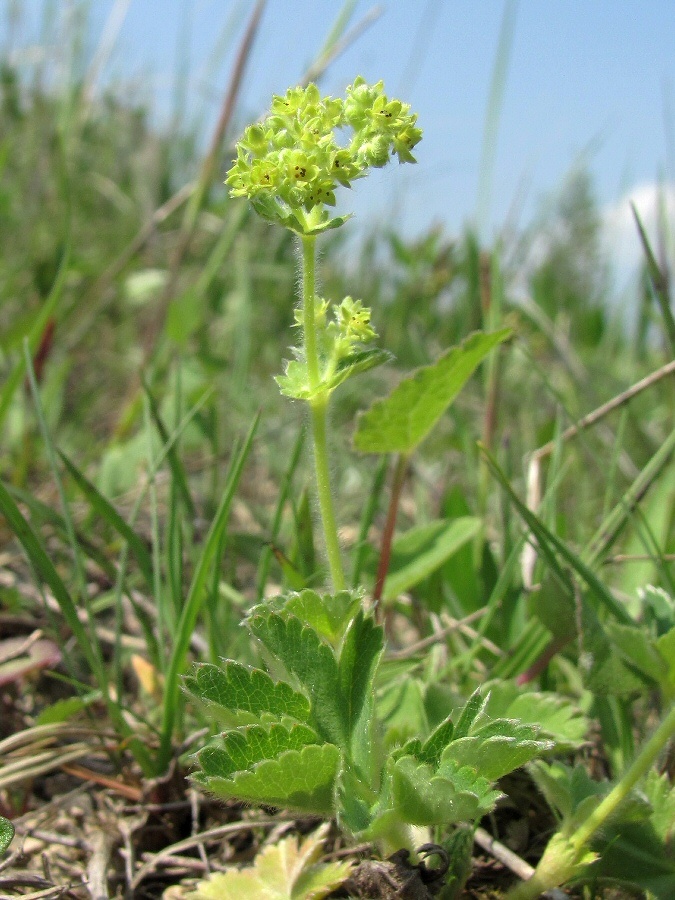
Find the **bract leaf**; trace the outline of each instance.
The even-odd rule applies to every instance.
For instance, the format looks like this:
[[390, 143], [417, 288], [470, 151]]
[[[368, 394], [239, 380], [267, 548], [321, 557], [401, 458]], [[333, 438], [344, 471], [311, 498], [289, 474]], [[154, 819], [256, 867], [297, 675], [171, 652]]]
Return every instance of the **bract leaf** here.
[[384, 586], [383, 597], [384, 601], [390, 601], [417, 584], [437, 569], [478, 533], [481, 527], [481, 520], [476, 517], [462, 517], [452, 520], [439, 520], [420, 526], [414, 527], [394, 541], [389, 572]]
[[212, 793], [224, 798], [232, 798], [256, 804], [261, 803], [304, 812], [328, 816], [332, 814], [334, 803], [334, 783], [340, 760], [340, 753], [337, 747], [331, 744], [304, 746], [301, 751], [289, 750], [281, 753], [279, 757], [261, 762], [251, 770], [236, 773], [229, 777], [210, 776], [204, 777], [197, 774], [194, 778]]
[[305, 839], [300, 846], [298, 836], [289, 837], [263, 848], [256, 857], [254, 865], [243, 869], [233, 868], [214, 874], [197, 885], [196, 891], [188, 894], [185, 900], [320, 900], [339, 887], [349, 875], [353, 864], [348, 862], [317, 863], [328, 828], [327, 823]]
[[330, 377], [323, 379], [313, 390], [309, 386], [309, 378], [306, 363], [300, 360], [291, 360], [286, 363], [284, 375], [274, 377], [282, 394], [297, 399], [310, 400], [319, 395], [331, 392], [350, 377], [364, 372], [388, 362], [393, 358], [391, 353], [382, 349], [370, 349], [355, 352], [342, 359], [335, 371]]
[[403, 820], [418, 825], [445, 825], [476, 820], [491, 810], [502, 795], [499, 791], [493, 790], [489, 781], [477, 774], [475, 769], [468, 767], [458, 769], [448, 766], [438, 770], [409, 756], [405, 756], [394, 762], [392, 776], [392, 792], [397, 811]]
[[331, 391], [350, 377], [367, 371], [378, 366], [388, 363], [393, 360], [393, 356], [388, 350], [376, 348], [354, 352], [341, 360], [334, 375], [324, 382], [324, 389]]
[[359, 417], [354, 438], [355, 449], [375, 454], [396, 452], [408, 455], [421, 443], [450, 405], [480, 363], [491, 350], [511, 335], [509, 328], [488, 334], [477, 332], [469, 336], [462, 344], [447, 351], [434, 364], [421, 368], [400, 383], [388, 397], [373, 404], [370, 409]]
[[261, 612], [250, 615], [247, 624], [251, 631], [263, 644], [273, 657], [281, 663], [289, 673], [295, 675], [310, 698], [312, 714], [312, 722], [323, 739], [344, 748], [347, 743], [347, 730], [340, 698], [340, 687], [337, 663], [332, 648], [321, 640], [318, 634], [310, 627], [305, 625], [295, 616]]
[[184, 678], [185, 689], [207, 705], [218, 720], [229, 725], [238, 723], [237, 713], [247, 713], [256, 720], [266, 713], [278, 718], [289, 717], [306, 723], [310, 715], [310, 705], [308, 699], [285, 682], [274, 682], [269, 675], [261, 670], [248, 668], [232, 660], [225, 660], [222, 666], [206, 663], [196, 665], [191, 674]]

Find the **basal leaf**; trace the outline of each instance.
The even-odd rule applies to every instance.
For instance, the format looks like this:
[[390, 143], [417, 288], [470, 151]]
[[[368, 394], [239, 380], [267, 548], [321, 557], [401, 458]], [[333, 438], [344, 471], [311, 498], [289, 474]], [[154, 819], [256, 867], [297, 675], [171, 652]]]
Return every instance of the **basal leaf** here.
[[194, 892], [188, 894], [184, 900], [320, 900], [338, 888], [348, 876], [353, 866], [351, 862], [318, 863], [329, 826], [325, 824], [305, 839], [300, 846], [298, 836], [292, 836], [264, 847], [256, 856], [254, 865], [242, 869], [235, 867], [210, 875], [208, 879], [199, 882]]
[[224, 798], [232, 798], [256, 804], [261, 803], [304, 812], [327, 816], [332, 814], [334, 806], [334, 783], [340, 760], [340, 753], [337, 747], [331, 744], [305, 746], [302, 750], [288, 750], [275, 759], [261, 762], [251, 770], [236, 773], [229, 777], [212, 776], [207, 779], [195, 778], [213, 793]]
[[479, 690], [475, 690], [461, 711], [454, 728], [454, 740], [462, 738], [468, 735], [471, 728], [476, 720], [483, 712], [487, 701], [482, 696]]
[[608, 620], [605, 624], [605, 631], [615, 647], [628, 663], [643, 675], [659, 684], [667, 678], [669, 667], [667, 662], [656, 648], [654, 639], [642, 628], [636, 626], [622, 625]]
[[279, 598], [278, 607], [292, 614], [334, 644], [340, 639], [347, 624], [361, 604], [362, 596], [359, 592], [343, 591], [333, 595], [321, 595], [312, 589], [306, 589], [300, 592], [289, 594]]
[[488, 696], [485, 711], [489, 717], [514, 719], [526, 724], [538, 725], [542, 737], [550, 738], [555, 741], [557, 750], [573, 749], [583, 742], [588, 726], [587, 719], [574, 704], [565, 698], [554, 693], [529, 691], [522, 688], [511, 680], [495, 680], [483, 685], [482, 691]]
[[250, 616], [247, 621], [250, 629], [275, 659], [282, 663], [289, 673], [297, 677], [310, 699], [313, 722], [322, 738], [343, 748], [347, 746], [347, 729], [340, 697], [340, 684], [337, 664], [332, 648], [321, 640], [315, 631], [292, 615], [283, 616], [276, 613], [266, 614], [262, 612]]
[[275, 682], [262, 670], [250, 669], [235, 661], [227, 660], [220, 666], [209, 663], [196, 665], [191, 674], [184, 679], [185, 688], [197, 698], [211, 707], [212, 713], [224, 724], [238, 724], [237, 713], [247, 713], [256, 718], [268, 713], [278, 718], [289, 717], [302, 722], [308, 721], [310, 714], [310, 705], [308, 699], [285, 682]]
[[496, 720], [485, 729], [481, 729], [477, 734], [452, 741], [444, 751], [441, 758], [441, 768], [450, 763], [458, 767], [473, 766], [484, 778], [494, 781], [555, 747], [553, 741], [537, 739], [538, 729], [533, 726], [523, 725], [505, 720]]
[[599, 859], [588, 868], [587, 875], [590, 879], [608, 879], [612, 882], [628, 884], [642, 891], [648, 891], [650, 896], [658, 900], [671, 900], [675, 895], [675, 860], [668, 848], [659, 838], [651, 822], [625, 823], [619, 826], [607, 828], [602, 834], [599, 842], [594, 843], [594, 848], [600, 851]]
[[452, 739], [454, 731], [454, 725], [450, 717], [441, 722], [421, 747], [418, 758], [436, 767], [438, 766], [443, 752]]
[[364, 777], [370, 781], [373, 750], [373, 715], [375, 674], [383, 650], [384, 634], [382, 627], [376, 625], [371, 617], [366, 616], [361, 609], [347, 628], [338, 663], [341, 700], [343, 704], [343, 715], [350, 741], [351, 758]]
[[481, 520], [475, 517], [463, 517], [451, 520], [439, 520], [412, 528], [393, 543], [391, 562], [383, 593], [383, 600], [390, 601], [417, 584], [436, 570], [464, 545], [475, 537], [481, 527]]
[[244, 726], [231, 730], [216, 738], [206, 747], [197, 754], [197, 759], [202, 771], [196, 775], [198, 780], [209, 779], [213, 777], [229, 778], [236, 773], [253, 768], [258, 763], [275, 758], [287, 750], [301, 750], [304, 746], [320, 744], [320, 740], [312, 729], [303, 725], [294, 725], [288, 728], [280, 724], [274, 724], [270, 726]]
[[493, 790], [490, 783], [486, 778], [479, 776], [473, 768], [455, 769], [449, 766], [438, 772], [430, 765], [408, 756], [398, 759], [393, 766], [392, 779], [392, 794], [397, 811], [403, 820], [416, 825], [444, 825], [474, 821], [491, 810], [502, 795], [499, 791]]
[[467, 338], [462, 345], [449, 350], [434, 364], [421, 368], [400, 383], [388, 397], [373, 404], [370, 409], [359, 417], [354, 442], [356, 449], [365, 452], [410, 454], [425, 438], [459, 393], [461, 389], [490, 350], [506, 339], [512, 333], [508, 329], [486, 334], [477, 332]]

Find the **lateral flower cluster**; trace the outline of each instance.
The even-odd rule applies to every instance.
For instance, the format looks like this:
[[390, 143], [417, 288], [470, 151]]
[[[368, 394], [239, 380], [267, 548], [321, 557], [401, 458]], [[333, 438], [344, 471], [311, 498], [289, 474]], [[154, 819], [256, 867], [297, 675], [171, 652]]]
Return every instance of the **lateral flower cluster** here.
[[[383, 167], [395, 154], [401, 162], [416, 162], [411, 151], [423, 136], [409, 105], [385, 96], [383, 81], [369, 86], [362, 77], [358, 77], [347, 89], [345, 98], [322, 97], [316, 84], [289, 89], [284, 96], [274, 96], [270, 114], [261, 123], [248, 126], [237, 146], [237, 157], [226, 178], [232, 196], [247, 197], [261, 216], [304, 234], [313, 234], [341, 225], [346, 217], [330, 219], [325, 208], [335, 206], [335, 190], [338, 185], [349, 187], [354, 180], [365, 176], [371, 167]], [[338, 141], [339, 135], [351, 129], [351, 138], [345, 146]]]
[[[314, 320], [319, 345], [318, 349], [320, 361], [323, 366], [322, 379], [331, 377], [342, 361], [362, 348], [362, 346], [376, 339], [378, 334], [371, 325], [371, 310], [359, 300], [355, 300], [350, 296], [345, 297], [339, 305], [330, 304], [326, 299], [316, 296], [314, 307]], [[304, 310], [299, 307], [294, 310], [295, 325], [304, 329]], [[328, 311], [332, 311], [332, 318], [328, 317]], [[302, 350], [298, 356], [302, 358]]]

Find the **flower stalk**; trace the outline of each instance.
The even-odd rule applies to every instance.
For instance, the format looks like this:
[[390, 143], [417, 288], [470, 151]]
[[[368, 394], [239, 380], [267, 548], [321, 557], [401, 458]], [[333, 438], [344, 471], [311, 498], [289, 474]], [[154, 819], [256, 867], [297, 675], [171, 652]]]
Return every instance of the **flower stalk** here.
[[[237, 146], [237, 157], [226, 178], [232, 197], [246, 197], [262, 217], [294, 231], [299, 237], [302, 276], [301, 303], [294, 316], [302, 334], [300, 346], [293, 349], [295, 359], [287, 363], [284, 375], [276, 378], [283, 394], [307, 401], [310, 407], [317, 492], [327, 558], [334, 590], [343, 590], [346, 584], [341, 560], [337, 524], [333, 506], [328, 455], [328, 405], [331, 392], [347, 378], [388, 360], [385, 351], [364, 349], [366, 344], [378, 337], [370, 324], [370, 309], [348, 296], [336, 305], [316, 294], [316, 236], [342, 225], [349, 216], [331, 216], [329, 209], [336, 205], [335, 190], [367, 175], [370, 169], [384, 167], [395, 154], [400, 162], [416, 162], [411, 152], [422, 136], [408, 104], [386, 97], [382, 81], [370, 86], [360, 76], [347, 88], [345, 98], [322, 97], [316, 85], [295, 88], [273, 98], [271, 112], [263, 122], [248, 127]], [[340, 142], [351, 130], [351, 138]]]

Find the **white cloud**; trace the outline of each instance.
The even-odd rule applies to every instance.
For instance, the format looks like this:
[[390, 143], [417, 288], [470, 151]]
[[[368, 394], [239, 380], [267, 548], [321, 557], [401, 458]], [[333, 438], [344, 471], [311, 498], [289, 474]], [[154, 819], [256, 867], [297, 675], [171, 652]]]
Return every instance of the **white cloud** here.
[[620, 282], [634, 277], [644, 257], [631, 205], [635, 205], [652, 247], [658, 258], [661, 244], [665, 237], [665, 248], [671, 263], [673, 254], [673, 233], [675, 229], [675, 183], [660, 184], [651, 182], [639, 184], [623, 195], [617, 202], [606, 207], [603, 212], [604, 239], [607, 252], [614, 266]]

